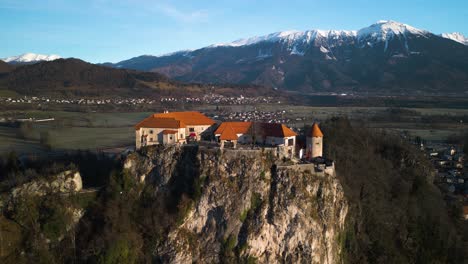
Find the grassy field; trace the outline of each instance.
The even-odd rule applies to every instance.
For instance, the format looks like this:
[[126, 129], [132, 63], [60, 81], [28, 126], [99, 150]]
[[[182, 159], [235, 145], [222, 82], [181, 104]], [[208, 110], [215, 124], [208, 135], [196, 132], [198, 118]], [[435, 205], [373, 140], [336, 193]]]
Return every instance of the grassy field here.
[[[146, 112], [134, 113], [87, 113], [65, 112], [50, 112], [32, 111], [30, 112], [16, 112], [2, 113], [3, 117], [28, 118], [46, 118], [53, 117], [56, 121], [41, 123], [32, 123], [28, 128], [0, 126], [0, 153], [8, 152], [13, 150], [18, 153], [39, 152], [45, 151], [49, 147], [53, 149], [65, 150], [88, 149], [102, 149], [133, 145], [134, 143], [134, 134], [133, 125], [150, 114]], [[41, 144], [41, 137], [43, 142], [47, 144]]]
[[[267, 112], [286, 111], [284, 116], [292, 119], [290, 126], [302, 127], [310, 124], [316, 121], [322, 121], [332, 117], [346, 117], [352, 120], [363, 122], [374, 128], [386, 129], [398, 132], [406, 131], [412, 137], [419, 136], [428, 140], [444, 140], [449, 136], [468, 130], [468, 123], [461, 123], [454, 117], [468, 117], [468, 109], [420, 108], [404, 108], [403, 111], [407, 111], [405, 118], [411, 120], [393, 121], [391, 115], [388, 107], [325, 107], [303, 106], [289, 106], [269, 104], [268, 105], [246, 106], [239, 105], [229, 106], [223, 106], [224, 110], [236, 112], [249, 111], [263, 111]], [[418, 119], [438, 116], [441, 121], [430, 123], [418, 121]], [[213, 111], [215, 107], [205, 107], [200, 110]], [[445, 116], [451, 117], [456, 120], [451, 120], [445, 119]], [[300, 118], [300, 121], [295, 121], [296, 118]], [[411, 119], [417, 119], [412, 122]]]
[[[133, 125], [151, 114], [150, 112], [99, 113], [93, 112], [88, 113], [80, 112], [47, 111], [12, 111], [0, 113], [0, 117], [19, 118], [55, 118], [55, 121], [44, 123], [34, 123], [28, 128], [0, 126], [0, 153], [5, 153], [13, 150], [19, 153], [34, 153], [46, 151], [48, 148], [60, 150], [67, 150], [88, 149], [92, 150], [128, 146], [132, 146], [134, 142], [134, 134]], [[321, 121], [334, 116], [343, 116], [359, 122], [363, 121], [370, 127], [398, 132], [404, 132], [412, 137], [419, 136], [424, 139], [440, 141], [462, 131], [468, 131], [468, 123], [459, 123], [453, 120], [431, 123], [402, 121], [402, 122], [379, 119], [380, 116], [388, 117], [388, 108], [380, 107], [323, 107], [270, 105], [222, 106], [222, 111], [251, 111], [255, 110], [272, 112], [285, 110], [284, 117], [292, 119], [290, 126], [302, 127], [316, 121]], [[409, 114], [409, 119], [413, 115], [419, 118], [423, 116], [461, 116], [468, 115], [468, 109], [425, 109], [411, 108]], [[199, 106], [196, 110], [215, 113], [215, 106]], [[296, 118], [300, 118], [304, 120], [296, 121]]]
[[23, 139], [19, 136], [18, 129], [14, 128], [0, 126], [0, 154], [5, 153], [12, 151], [19, 153], [30, 153], [28, 152], [35, 153], [42, 152], [46, 149], [38, 143], [40, 142], [36, 140], [27, 139]]
[[[388, 109], [388, 107], [323, 107], [286, 105], [277, 104], [261, 104], [256, 106], [246, 105], [237, 105], [223, 106], [226, 110], [238, 112], [243, 111], [252, 111], [254, 110], [271, 112], [272, 111], [286, 110], [288, 113], [298, 117], [303, 116], [314, 117], [318, 119], [327, 118], [331, 116], [342, 116], [355, 117], [362, 116], [367, 118], [384, 111]], [[423, 115], [468, 115], [468, 108], [464, 109], [429, 108], [403, 108]], [[200, 107], [200, 109], [210, 110], [214, 110], [216, 106], [210, 106], [206, 107]]]
[[14, 98], [20, 96], [15, 92], [10, 90], [2, 89], [0, 87], [0, 97], [12, 97]]

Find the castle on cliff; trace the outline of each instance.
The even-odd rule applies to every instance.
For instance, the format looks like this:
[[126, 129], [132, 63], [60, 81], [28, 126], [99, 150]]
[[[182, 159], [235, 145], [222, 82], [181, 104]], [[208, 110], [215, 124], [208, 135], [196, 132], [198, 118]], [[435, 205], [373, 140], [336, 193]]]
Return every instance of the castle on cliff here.
[[136, 149], [146, 146], [162, 144], [186, 144], [190, 142], [205, 141], [216, 141], [221, 149], [226, 148], [236, 149], [240, 146], [258, 146], [275, 148], [279, 156], [289, 158], [312, 159], [323, 157], [323, 134], [317, 123], [314, 123], [310, 132], [306, 134], [306, 143], [304, 149], [298, 147], [296, 141], [297, 133], [285, 125], [277, 123], [247, 122], [226, 122], [218, 123], [200, 112], [192, 111], [190, 112], [168, 112], [153, 114], [138, 123], [135, 127], [135, 143]]

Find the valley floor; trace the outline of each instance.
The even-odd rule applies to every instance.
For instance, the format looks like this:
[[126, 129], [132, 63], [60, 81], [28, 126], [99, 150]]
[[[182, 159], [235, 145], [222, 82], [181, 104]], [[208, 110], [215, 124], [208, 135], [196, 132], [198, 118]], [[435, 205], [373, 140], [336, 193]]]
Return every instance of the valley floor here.
[[[441, 142], [459, 137], [463, 132], [468, 130], [468, 109], [428, 108], [353, 107], [324, 107], [302, 106], [282, 104], [257, 104], [255, 105], [229, 105], [225, 106], [205, 105], [194, 106], [186, 109], [202, 111], [217, 120], [258, 120], [284, 123], [300, 131], [314, 122], [320, 122], [332, 117], [346, 117], [355, 123], [372, 128], [393, 131], [409, 138], [419, 137], [423, 140]], [[23, 110], [8, 110], [0, 113], [0, 142], [0, 153], [4, 154], [13, 151], [21, 154], [45, 152], [49, 150], [100, 150], [119, 147], [134, 146], [134, 134], [133, 125], [149, 115], [152, 111], [138, 112], [79, 112], [57, 111]], [[13, 125], [5, 120], [54, 118], [53, 121], [36, 123], [32, 122], [24, 122]]]

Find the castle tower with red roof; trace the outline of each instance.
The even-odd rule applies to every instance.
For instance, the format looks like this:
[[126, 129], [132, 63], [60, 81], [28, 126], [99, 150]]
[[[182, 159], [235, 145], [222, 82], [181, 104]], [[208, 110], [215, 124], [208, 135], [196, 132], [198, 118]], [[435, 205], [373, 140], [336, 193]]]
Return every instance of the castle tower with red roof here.
[[323, 134], [319, 127], [317, 123], [314, 123], [312, 127], [311, 132], [307, 135], [306, 140], [306, 151], [307, 155], [309, 158], [322, 157], [323, 155]]

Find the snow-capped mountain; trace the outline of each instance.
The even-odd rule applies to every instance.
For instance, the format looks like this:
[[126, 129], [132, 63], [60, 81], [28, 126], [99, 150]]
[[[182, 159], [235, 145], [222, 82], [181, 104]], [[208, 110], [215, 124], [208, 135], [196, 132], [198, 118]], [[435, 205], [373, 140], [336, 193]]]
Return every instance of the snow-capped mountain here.
[[382, 20], [368, 27], [361, 29], [357, 32], [357, 36], [359, 40], [372, 40], [377, 42], [381, 41], [385, 41], [394, 37], [398, 36], [417, 35], [424, 36], [431, 34], [427, 31], [415, 28], [406, 24], [401, 23], [393, 21]]
[[305, 43], [309, 43], [313, 42], [316, 38], [323, 37], [327, 38], [346, 37], [352, 37], [356, 36], [356, 31], [329, 30], [310, 30], [306, 31], [288, 31], [278, 32], [263, 36], [258, 36], [250, 38], [237, 40], [233, 42], [216, 44], [209, 46], [213, 48], [218, 47], [235, 47], [246, 46], [256, 44], [262, 42], [279, 42], [296, 43], [300, 42]]
[[406, 41], [408, 35], [415, 36], [426, 37], [432, 34], [427, 31], [415, 28], [409, 25], [393, 21], [382, 20], [370, 26], [357, 31], [335, 30], [283, 31], [261, 36], [237, 40], [233, 42], [216, 44], [207, 47], [209, 48], [224, 47], [239, 47], [252, 45], [264, 42], [278, 42], [287, 44], [287, 48], [293, 54], [302, 55], [303, 51], [301, 49], [310, 44], [315, 42], [322, 41], [330, 43], [339, 40], [343, 41], [348, 40], [356, 41], [361, 46], [372, 46], [380, 42], [386, 42], [388, 47], [388, 41], [397, 38], [403, 39], [405, 44], [405, 48], [408, 49]]
[[30, 53], [26, 53], [21, 55], [4, 58], [2, 60], [8, 63], [13, 64], [30, 64], [42, 61], [52, 61], [58, 59], [62, 58], [61, 57], [57, 55], [46, 55]]
[[409, 52], [408, 37], [426, 37], [431, 35], [431, 33], [427, 31], [415, 28], [406, 24], [400, 23], [393, 21], [382, 20], [368, 27], [361, 29], [357, 32], [357, 41], [361, 47], [367, 46], [371, 47], [379, 43], [385, 42], [384, 51], [388, 49], [389, 41], [396, 40], [400, 40], [400, 42], [404, 44], [404, 48], [406, 52]]
[[463, 34], [456, 32], [452, 33], [445, 33], [441, 34], [442, 37], [453, 40], [462, 44], [467, 45], [468, 45], [468, 37], [465, 37]]
[[373, 43], [388, 40], [396, 36], [406, 36], [407, 34], [425, 36], [431, 33], [427, 31], [418, 29], [408, 25], [393, 21], [382, 20], [370, 26], [357, 31], [335, 30], [319, 30], [297, 31], [288, 31], [278, 32], [267, 35], [237, 40], [233, 42], [216, 44], [208, 46], [212, 48], [219, 47], [238, 47], [251, 45], [260, 43], [261, 42], [276, 42], [299, 43], [311, 43], [320, 38], [334, 39], [356, 37], [360, 41], [373, 41]]
[[205, 83], [230, 83], [263, 85], [277, 88], [310, 92], [326, 92], [368, 90], [374, 89], [384, 93], [403, 92], [408, 89], [417, 93], [437, 93], [443, 90], [454, 91], [466, 90], [468, 82], [468, 47], [461, 45], [453, 45], [452, 41], [428, 31], [399, 22], [383, 20], [357, 31], [329, 30], [285, 31], [212, 45], [197, 50], [174, 53], [166, 56], [141, 56], [106, 66], [158, 72], [182, 81]]
[[240, 39], [233, 42], [216, 44], [209, 46], [206, 48], [229, 47], [239, 47], [248, 46], [264, 42], [269, 43], [282, 43], [291, 54], [298, 55], [304, 55], [305, 49], [312, 43], [318, 42], [322, 40], [342, 40], [356, 37], [357, 31], [333, 30], [319, 30], [297, 31], [291, 31], [278, 32], [262, 36], [258, 36], [244, 39]]

